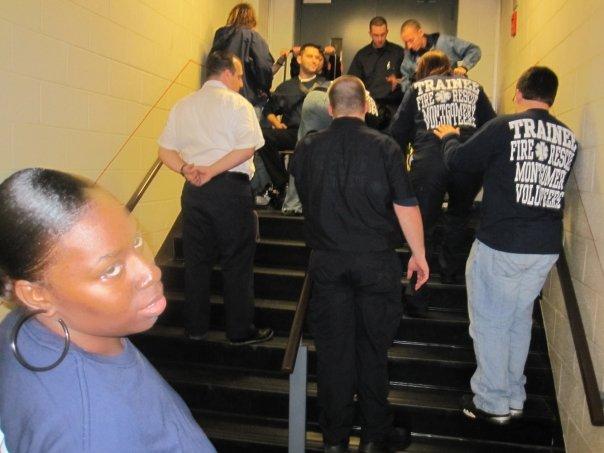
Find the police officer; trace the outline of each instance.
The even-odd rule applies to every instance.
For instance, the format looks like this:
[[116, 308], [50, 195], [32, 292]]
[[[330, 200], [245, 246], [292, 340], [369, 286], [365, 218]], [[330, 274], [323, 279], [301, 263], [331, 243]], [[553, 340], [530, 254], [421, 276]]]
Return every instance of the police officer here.
[[393, 429], [393, 416], [387, 400], [389, 383], [387, 369], [387, 351], [397, 330], [402, 312], [401, 262], [394, 249], [402, 243], [401, 228], [413, 253], [407, 267], [407, 275], [418, 273], [417, 288], [428, 280], [429, 271], [425, 256], [421, 218], [417, 203], [404, 169], [404, 156], [399, 146], [389, 137], [366, 126], [364, 120], [367, 109], [365, 89], [361, 81], [354, 76], [342, 76], [334, 81], [328, 92], [330, 113], [335, 118], [328, 128], [308, 135], [298, 143], [294, 154], [291, 171], [295, 179], [305, 214], [306, 240], [312, 251], [309, 269], [313, 293], [309, 305], [309, 321], [316, 345], [319, 418], [325, 444], [325, 452], [346, 452], [354, 417], [354, 395], [358, 394], [363, 423], [359, 452], [385, 452], [392, 448], [404, 448], [409, 442], [408, 432]]
[[[433, 245], [433, 229], [441, 213], [445, 193], [449, 192], [449, 201], [445, 219], [445, 228], [442, 253], [440, 257], [441, 276], [446, 283], [463, 276], [466, 225], [470, 214], [473, 202], [481, 186], [481, 173], [459, 172], [447, 172], [443, 162], [439, 141], [431, 131], [439, 125], [452, 123], [463, 129], [463, 139], [467, 138], [479, 127], [496, 115], [481, 86], [477, 82], [453, 75], [447, 55], [440, 51], [429, 51], [420, 58], [416, 75], [418, 82], [414, 83], [405, 95], [389, 131], [404, 150], [410, 143], [413, 147], [410, 177], [420, 206], [429, 256]], [[410, 315], [424, 316], [427, 307], [428, 287], [407, 299], [406, 310]]]

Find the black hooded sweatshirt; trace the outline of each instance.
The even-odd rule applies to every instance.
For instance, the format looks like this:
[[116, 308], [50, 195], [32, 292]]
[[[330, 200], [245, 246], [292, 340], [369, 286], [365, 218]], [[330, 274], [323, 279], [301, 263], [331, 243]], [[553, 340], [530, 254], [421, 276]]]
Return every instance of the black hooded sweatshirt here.
[[244, 83], [242, 95], [254, 105], [258, 105], [268, 98], [273, 77], [272, 68], [274, 61], [267, 44], [258, 32], [252, 29], [230, 26], [226, 26], [218, 29], [215, 34], [212, 47], [210, 52], [221, 50], [227, 50], [235, 54], [242, 61], [244, 69]]

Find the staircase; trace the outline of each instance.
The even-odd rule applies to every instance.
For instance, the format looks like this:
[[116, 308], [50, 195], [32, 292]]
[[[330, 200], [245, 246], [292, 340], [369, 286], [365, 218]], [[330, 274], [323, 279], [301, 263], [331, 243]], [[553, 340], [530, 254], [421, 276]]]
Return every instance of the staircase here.
[[[218, 270], [213, 274], [212, 329], [205, 341], [194, 342], [185, 338], [182, 322], [184, 275], [180, 219], [176, 223], [157, 257], [169, 302], [167, 309], [153, 329], [132, 339], [189, 405], [194, 415], [219, 452], [286, 452], [288, 436], [288, 376], [279, 372], [286, 342], [303, 280], [309, 253], [303, 241], [303, 218], [287, 217], [269, 210], [259, 211], [261, 239], [256, 254], [255, 267], [256, 325], [273, 327], [276, 336], [272, 341], [255, 346], [235, 347], [229, 345], [224, 336], [224, 313], [221, 296], [221, 278]], [[411, 428], [413, 441], [407, 452], [561, 452], [564, 448], [553, 383], [539, 307], [535, 305], [532, 345], [526, 368], [528, 397], [524, 418], [502, 428], [466, 419], [459, 410], [459, 399], [464, 392], [469, 392], [469, 380], [476, 366], [469, 333], [464, 284], [441, 284], [438, 273], [438, 260], [432, 255], [430, 284], [433, 295], [427, 320], [403, 317], [394, 344], [388, 353], [391, 384], [390, 400], [394, 409], [396, 425]], [[317, 420], [314, 346], [307, 332], [305, 340], [309, 348], [309, 382], [307, 390], [307, 451], [322, 451], [322, 442]], [[410, 252], [403, 248], [398, 252], [406, 265]], [[352, 437], [351, 446], [358, 444], [358, 438]]]

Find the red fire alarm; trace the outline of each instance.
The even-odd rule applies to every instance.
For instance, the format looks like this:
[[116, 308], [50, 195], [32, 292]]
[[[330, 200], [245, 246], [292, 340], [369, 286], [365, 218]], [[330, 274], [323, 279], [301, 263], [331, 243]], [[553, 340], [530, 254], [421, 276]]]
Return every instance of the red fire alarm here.
[[517, 32], [517, 10], [514, 10], [511, 17], [511, 28], [510, 32], [512, 37], [515, 37]]

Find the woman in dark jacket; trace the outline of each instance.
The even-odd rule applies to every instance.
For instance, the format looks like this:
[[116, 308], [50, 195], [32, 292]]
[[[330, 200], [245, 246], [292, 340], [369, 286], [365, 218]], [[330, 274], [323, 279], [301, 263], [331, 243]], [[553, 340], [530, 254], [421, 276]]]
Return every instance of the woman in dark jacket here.
[[[448, 172], [443, 162], [440, 140], [431, 132], [441, 124], [453, 124], [461, 129], [461, 137], [466, 140], [485, 123], [495, 117], [495, 113], [481, 85], [464, 77], [453, 75], [448, 57], [442, 51], [429, 51], [419, 59], [415, 78], [416, 82], [407, 90], [390, 128], [390, 133], [404, 150], [409, 145], [413, 148], [410, 169], [410, 176], [419, 203], [425, 230], [426, 250], [430, 253], [433, 229], [441, 213], [445, 192], [449, 195], [448, 205], [444, 220], [445, 226], [442, 252], [439, 258], [442, 278], [446, 282], [452, 283], [457, 275], [463, 276], [464, 259], [459, 259], [463, 254], [466, 226], [474, 200], [481, 187], [482, 177], [476, 174]], [[427, 287], [414, 298], [408, 298], [408, 313], [422, 315], [427, 307]]]
[[219, 28], [215, 34], [211, 51], [222, 50], [228, 50], [240, 58], [244, 67], [244, 84], [242, 92], [243, 96], [251, 102], [255, 107], [264, 105], [268, 97], [273, 78], [273, 68], [274, 60], [269, 51], [267, 43], [255, 29], [257, 23], [253, 7], [246, 2], [235, 5], [229, 14], [226, 26]]

